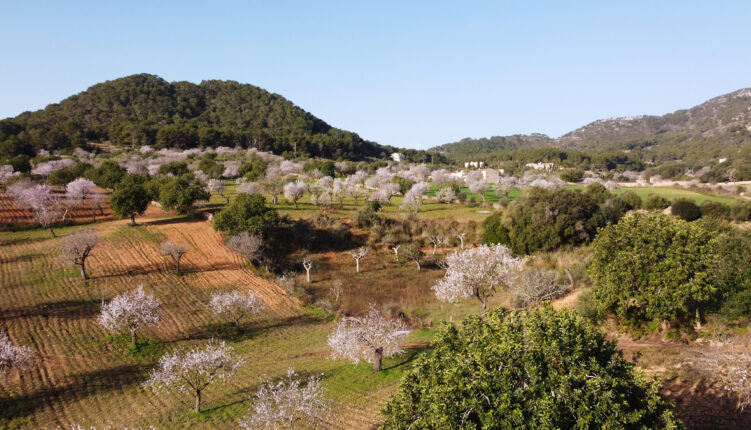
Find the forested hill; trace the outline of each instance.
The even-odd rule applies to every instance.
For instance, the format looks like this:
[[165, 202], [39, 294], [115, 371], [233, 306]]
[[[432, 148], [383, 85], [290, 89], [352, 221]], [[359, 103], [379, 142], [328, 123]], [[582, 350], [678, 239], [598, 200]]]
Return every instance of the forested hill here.
[[710, 100], [690, 109], [686, 109], [660, 116], [642, 116], [599, 120], [554, 139], [538, 134], [523, 136], [493, 137], [489, 139], [467, 139], [433, 148], [456, 159], [464, 159], [521, 148], [553, 147], [566, 150], [597, 151], [631, 151], [638, 154], [648, 163], [662, 163], [670, 161], [681, 161], [701, 164], [720, 157], [735, 158], [741, 149], [744, 153], [751, 149], [751, 89], [742, 89]]
[[87, 141], [110, 141], [115, 144], [132, 146], [149, 145], [159, 148], [188, 148], [200, 146], [242, 146], [280, 153], [287, 151], [330, 158], [361, 159], [367, 157], [385, 158], [394, 149], [364, 140], [354, 133], [334, 128], [279, 95], [270, 93], [256, 86], [229, 81], [210, 80], [195, 84], [188, 82], [168, 82], [156, 75], [138, 74], [94, 85], [85, 91], [43, 109], [0, 121], [0, 154], [32, 154], [41, 147], [50, 150], [84, 145]]

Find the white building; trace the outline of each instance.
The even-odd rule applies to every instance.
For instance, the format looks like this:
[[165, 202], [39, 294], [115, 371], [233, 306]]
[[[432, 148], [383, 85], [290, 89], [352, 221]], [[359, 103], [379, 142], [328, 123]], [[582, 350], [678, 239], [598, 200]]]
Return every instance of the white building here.
[[474, 168], [478, 168], [482, 169], [483, 168], [485, 163], [481, 161], [480, 162], [474, 161], [469, 161], [471, 162], [466, 162], [464, 163], [464, 167], [467, 168], [473, 167]]
[[548, 172], [552, 171], [554, 167], [554, 163], [545, 163], [539, 162], [541, 163], [527, 163], [524, 167], [539, 170], [544, 170]]
[[396, 162], [401, 162], [405, 160], [405, 158], [404, 154], [398, 153], [397, 154], [396, 152], [391, 154], [391, 159]]

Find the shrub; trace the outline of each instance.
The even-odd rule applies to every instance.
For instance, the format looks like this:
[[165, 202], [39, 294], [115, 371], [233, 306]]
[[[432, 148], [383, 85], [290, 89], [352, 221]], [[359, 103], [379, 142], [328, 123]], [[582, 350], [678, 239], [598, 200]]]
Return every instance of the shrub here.
[[682, 198], [674, 199], [671, 205], [671, 214], [680, 218], [686, 221], [694, 221], [700, 218], [702, 215], [701, 209], [695, 204], [693, 200]]
[[645, 200], [643, 205], [645, 209], [655, 211], [663, 210], [669, 206], [669, 202], [661, 196], [654, 194], [649, 194]]
[[483, 320], [477, 317], [470, 317], [459, 327], [447, 324], [442, 327], [430, 351], [417, 357], [412, 369], [406, 373], [397, 391], [390, 399], [383, 411], [385, 419], [381, 429], [558, 428], [640, 428], [663, 429], [681, 428], [668, 403], [659, 396], [657, 382], [648, 382], [639, 368], [624, 359], [614, 343], [607, 340], [603, 333], [570, 310], [555, 311], [549, 305], [536, 310], [507, 312], [504, 308], [490, 311]]
[[[577, 245], [587, 243], [592, 240], [598, 228], [606, 223], [598, 205], [589, 194], [573, 190], [550, 190], [539, 188], [531, 188], [526, 191], [525, 196], [516, 203], [509, 206], [504, 213], [502, 225], [508, 232], [508, 243], [500, 242], [509, 245], [515, 254], [526, 254], [541, 250], [553, 250], [565, 245]], [[502, 230], [498, 230], [498, 237], [502, 238], [504, 234]]]
[[734, 201], [730, 206], [730, 217], [735, 221], [739, 221], [739, 222], [751, 220], [751, 204], [745, 201]]
[[671, 219], [662, 215], [637, 214], [626, 217], [617, 224], [608, 226], [602, 229], [593, 243], [593, 256], [589, 271], [594, 286], [593, 295], [604, 311], [615, 313], [620, 320], [636, 325], [652, 321], [657, 322], [688, 323], [694, 319], [696, 312], [713, 304], [719, 297], [719, 290], [710, 277], [716, 267], [717, 253], [711, 234], [699, 225]]
[[266, 230], [278, 224], [279, 218], [276, 209], [266, 206], [266, 201], [264, 196], [257, 194], [250, 195], [246, 194], [239, 194], [228, 206], [216, 214], [214, 218], [214, 226], [215, 230], [227, 232], [230, 235], [236, 235], [245, 232], [256, 234], [264, 234]]
[[170, 178], [161, 183], [159, 190], [159, 200], [164, 208], [177, 211], [181, 214], [187, 214], [192, 212], [194, 203], [200, 200], [208, 200], [211, 194], [205, 190], [205, 184], [196, 178], [191, 174], [184, 175]]
[[599, 204], [603, 203], [610, 198], [611, 194], [604, 185], [598, 182], [594, 182], [586, 186], [586, 194], [592, 198], [595, 202]]
[[356, 221], [358, 227], [369, 227], [378, 222], [380, 219], [376, 212], [372, 208], [368, 206], [361, 209], [357, 212]]
[[630, 210], [638, 209], [642, 207], [642, 200], [634, 191], [628, 190], [621, 194], [620, 197], [627, 205]]
[[730, 206], [722, 203], [710, 200], [706, 200], [700, 204], [701, 215], [704, 217], [707, 217], [725, 220], [730, 220]]
[[561, 172], [559, 176], [564, 181], [568, 182], [577, 183], [582, 181], [584, 175], [584, 171], [580, 169], [568, 169]]

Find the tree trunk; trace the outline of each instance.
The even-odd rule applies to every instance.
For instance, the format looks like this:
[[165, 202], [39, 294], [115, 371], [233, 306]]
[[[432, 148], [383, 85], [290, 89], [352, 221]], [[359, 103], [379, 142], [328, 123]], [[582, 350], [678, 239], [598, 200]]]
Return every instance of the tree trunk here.
[[133, 215], [132, 213], [130, 217], [131, 219], [131, 225], [134, 226], [136, 225], [135, 220], [135, 213], [133, 213]]
[[421, 265], [419, 261], [420, 260], [416, 261], [417, 266], [418, 270], [419, 273], [421, 270]]
[[96, 222], [96, 211], [94, 207], [92, 210], [92, 213], [93, 221]]
[[481, 310], [479, 315], [484, 321], [484, 314], [486, 313], [487, 303], [487, 299], [488, 298], [484, 297], [480, 299], [481, 301]]
[[296, 199], [294, 200], [293, 201], [295, 209], [298, 209], [298, 204]]
[[356, 272], [358, 273], [360, 272], [359, 267], [359, 259], [356, 259]]
[[201, 403], [201, 392], [200, 390], [196, 390], [195, 403], [195, 411], [196, 413], [200, 413]]
[[82, 260], [80, 264], [80, 269], [81, 275], [84, 280], [88, 279], [88, 276], [85, 270], [85, 260]]
[[695, 312], [696, 317], [696, 321], [695, 325], [697, 330], [700, 330], [702, 327], [702, 316], [701, 312], [699, 308], [697, 308]]
[[103, 207], [101, 206], [99, 206], [100, 216], [104, 216]]
[[307, 282], [309, 285], [311, 281], [310, 276], [310, 270], [308, 270], [310, 269], [306, 270]]
[[436, 253], [437, 245], [434, 245], [433, 248], [432, 255], [435, 255]]
[[131, 334], [131, 345], [135, 347], [136, 345], [136, 330], [137, 329], [133, 328], [130, 330]]
[[343, 202], [343, 198], [339, 198], [340, 208], [342, 210], [344, 209]]
[[460, 238], [461, 245], [461, 249], [464, 250], [464, 245], [463, 238]]
[[241, 331], [240, 318], [238, 318], [234, 320], [235, 324], [235, 325], [237, 332], [239, 332]]
[[230, 204], [230, 200], [229, 197], [222, 195], [222, 198], [223, 196], [226, 200], [226, 205], [229, 205]]
[[180, 256], [175, 259], [176, 265], [176, 271], [178, 275], [180, 272], [180, 262], [181, 256]]
[[52, 226], [50, 226], [49, 229], [51, 233], [53, 238], [56, 238], [56, 234]]
[[382, 359], [383, 349], [384, 348], [380, 347], [374, 350], [374, 360], [373, 369], [375, 373], [378, 373], [382, 368]]

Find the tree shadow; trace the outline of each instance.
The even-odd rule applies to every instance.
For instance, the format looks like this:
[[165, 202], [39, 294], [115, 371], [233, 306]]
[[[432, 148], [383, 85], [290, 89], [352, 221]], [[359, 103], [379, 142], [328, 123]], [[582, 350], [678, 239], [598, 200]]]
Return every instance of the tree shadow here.
[[400, 360], [392, 365], [383, 368], [382, 371], [386, 371], [399, 368], [409, 364], [422, 352], [430, 348], [430, 344], [415, 344], [414, 346], [410, 346], [405, 348], [405, 352], [399, 356]]
[[183, 337], [174, 339], [170, 342], [178, 342], [186, 340], [206, 340], [214, 338], [222, 339], [234, 342], [248, 340], [279, 328], [290, 327], [297, 327], [321, 322], [321, 319], [312, 316], [304, 315], [301, 315], [282, 319], [252, 321], [254, 320], [245, 320], [241, 322], [242, 331], [238, 332], [232, 322], [219, 322], [193, 328]]
[[53, 317], [58, 318], [65, 319], [88, 318], [100, 312], [101, 300], [93, 299], [88, 300], [67, 300], [58, 302], [46, 303], [42, 303], [30, 306], [16, 307], [9, 309], [0, 309], [0, 320], [2, 320], [40, 316], [47, 318]]
[[69, 377], [70, 382], [52, 387], [46, 387], [20, 396], [0, 397], [0, 427], [4, 428], [4, 422], [32, 415], [38, 409], [45, 406], [52, 407], [56, 404], [67, 403], [79, 399], [116, 389], [120, 389], [125, 386], [140, 383], [149, 366], [141, 365], [123, 365], [84, 373], [76, 374]]
[[0, 264], [28, 263], [32, 262], [35, 258], [39, 258], [44, 254], [40, 253], [34, 253], [32, 254], [19, 255], [14, 257], [0, 259]]
[[183, 223], [191, 223], [204, 222], [205, 220], [201, 218], [196, 216], [197, 217], [174, 217], [162, 219], [146, 221], [139, 224], [141, 225], [150, 226], [163, 225], [167, 225]]
[[675, 405], [675, 415], [682, 420], [688, 430], [733, 429], [751, 429], [751, 412], [747, 409], [743, 411], [736, 408], [736, 399], [724, 394], [722, 387], [715, 387], [702, 381], [697, 382], [664, 381], [661, 391], [665, 397]]

